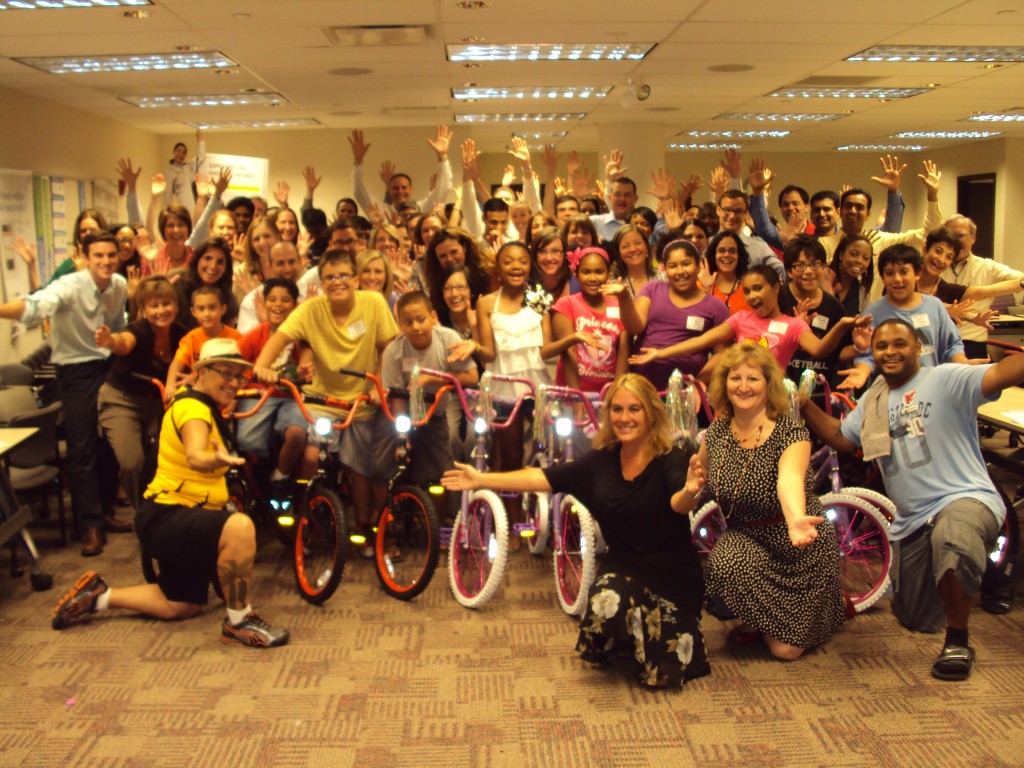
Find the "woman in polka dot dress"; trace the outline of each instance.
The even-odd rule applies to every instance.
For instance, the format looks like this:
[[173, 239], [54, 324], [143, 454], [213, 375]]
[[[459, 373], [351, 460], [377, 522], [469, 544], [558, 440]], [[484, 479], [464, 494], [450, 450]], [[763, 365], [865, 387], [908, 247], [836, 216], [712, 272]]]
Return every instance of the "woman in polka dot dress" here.
[[845, 620], [836, 535], [832, 524], [826, 523], [818, 497], [813, 493], [808, 432], [788, 416], [788, 400], [780, 368], [768, 350], [748, 342], [730, 347], [713, 373], [709, 395], [718, 417], [708, 430], [699, 458], [707, 472], [707, 483], [729, 526], [710, 553], [705, 574], [708, 611], [722, 619], [738, 617], [742, 623], [729, 633], [730, 642], [751, 643], [763, 638], [774, 657], [795, 660], [807, 649], [823, 643]]

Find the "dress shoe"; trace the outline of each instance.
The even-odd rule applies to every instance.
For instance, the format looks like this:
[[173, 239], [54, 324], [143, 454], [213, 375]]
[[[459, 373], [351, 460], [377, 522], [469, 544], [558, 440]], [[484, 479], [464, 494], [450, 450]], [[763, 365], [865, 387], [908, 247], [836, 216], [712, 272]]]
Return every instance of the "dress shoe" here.
[[87, 557], [96, 556], [102, 554], [106, 541], [104, 531], [99, 527], [91, 527], [85, 529], [81, 541], [81, 552], [82, 556]]
[[129, 533], [133, 531], [133, 524], [130, 522], [119, 521], [115, 515], [109, 515], [104, 517], [104, 527], [106, 532], [113, 533]]

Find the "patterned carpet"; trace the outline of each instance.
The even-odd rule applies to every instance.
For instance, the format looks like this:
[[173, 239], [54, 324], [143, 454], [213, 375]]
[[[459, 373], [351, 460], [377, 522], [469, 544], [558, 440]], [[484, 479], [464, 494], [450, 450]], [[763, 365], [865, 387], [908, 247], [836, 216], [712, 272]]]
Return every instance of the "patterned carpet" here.
[[941, 638], [907, 633], [896, 624], [886, 602], [848, 624], [824, 647], [791, 664], [770, 660], [764, 647], [727, 648], [723, 624], [710, 617], [704, 623], [714, 673], [675, 692], [642, 690], [622, 668], [590, 671], [574, 656], [575, 623], [557, 609], [550, 558], [511, 555], [504, 584], [493, 602], [475, 613], [456, 605], [442, 570], [422, 596], [409, 604], [391, 600], [379, 590], [370, 561], [351, 562], [338, 593], [321, 609], [299, 600], [283, 547], [271, 540], [262, 545], [254, 587], [257, 607], [270, 621], [292, 630], [291, 645], [264, 652], [226, 647], [217, 641], [223, 613], [218, 603], [197, 619], [170, 624], [113, 613], [58, 634], [48, 627], [52, 605], [83, 569], [96, 567], [114, 587], [140, 581], [135, 536], [113, 536], [105, 554], [86, 562], [74, 548], [55, 549], [53, 532], [43, 525], [37, 533], [46, 568], [57, 577], [51, 592], [32, 593], [27, 577], [12, 580], [5, 563], [0, 576], [0, 766], [481, 766], [595, 767], [688, 766], [944, 766], [1024, 766], [1024, 599], [1006, 617], [975, 612], [971, 639], [979, 654], [973, 676], [966, 683], [941, 683], [928, 675]]

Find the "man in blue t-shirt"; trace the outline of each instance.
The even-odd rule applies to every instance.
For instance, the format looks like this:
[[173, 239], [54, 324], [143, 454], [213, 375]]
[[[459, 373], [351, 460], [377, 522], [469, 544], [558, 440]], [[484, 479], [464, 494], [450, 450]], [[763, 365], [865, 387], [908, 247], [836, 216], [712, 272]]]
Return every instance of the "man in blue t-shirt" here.
[[865, 460], [877, 460], [888, 494], [899, 511], [889, 534], [893, 542], [893, 610], [901, 624], [915, 631], [936, 632], [946, 625], [945, 645], [932, 668], [932, 675], [943, 680], [963, 680], [969, 676], [975, 652], [968, 644], [968, 622], [971, 596], [979, 590], [989, 553], [1007, 512], [986, 470], [977, 435], [977, 407], [998, 397], [1003, 389], [1024, 382], [1024, 355], [1008, 356], [995, 365], [977, 366], [955, 364], [921, 367], [922, 343], [914, 325], [900, 318], [885, 320], [873, 332], [871, 351], [880, 376], [842, 424], [809, 402], [802, 409], [810, 429], [835, 449], [851, 452], [863, 446]]

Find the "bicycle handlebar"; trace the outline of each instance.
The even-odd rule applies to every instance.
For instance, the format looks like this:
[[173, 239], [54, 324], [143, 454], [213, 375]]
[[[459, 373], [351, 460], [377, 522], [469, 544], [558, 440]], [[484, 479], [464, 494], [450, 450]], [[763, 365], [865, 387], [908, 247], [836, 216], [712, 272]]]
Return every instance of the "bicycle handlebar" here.
[[[500, 374], [494, 374], [489, 372], [484, 375], [495, 381], [524, 384], [527, 389], [513, 401], [506, 401], [514, 403], [511, 413], [503, 423], [492, 415], [493, 420], [488, 423], [496, 429], [504, 429], [510, 426], [516, 418], [527, 396], [535, 396], [534, 384], [528, 379]], [[463, 411], [469, 421], [473, 422], [477, 417], [468, 404], [466, 391], [458, 380], [450, 373], [431, 369], [421, 368], [419, 373], [428, 375], [448, 381], [456, 393]]]
[[[394, 422], [397, 417], [391, 412], [388, 402], [389, 398], [408, 400], [412, 397], [409, 389], [395, 388], [385, 389], [379, 377], [374, 373], [343, 368], [338, 371], [343, 375], [363, 378], [371, 382], [379, 395], [383, 412], [390, 421]], [[440, 388], [438, 392], [432, 396], [433, 402], [423, 418], [412, 422], [412, 427], [420, 427], [426, 424], [433, 416], [445, 393], [454, 389], [446, 384]]]
[[[548, 400], [569, 401], [575, 401], [583, 404], [586, 414], [586, 418], [580, 420], [572, 419], [572, 424], [577, 427], [584, 427], [589, 424], [598, 427], [599, 420], [592, 401], [591, 395], [580, 390], [560, 385], [551, 385], [543, 388], [544, 395]], [[544, 413], [543, 418], [546, 423], [554, 426], [554, 421], [548, 413]]]

